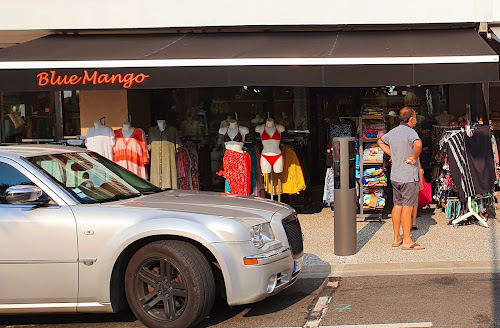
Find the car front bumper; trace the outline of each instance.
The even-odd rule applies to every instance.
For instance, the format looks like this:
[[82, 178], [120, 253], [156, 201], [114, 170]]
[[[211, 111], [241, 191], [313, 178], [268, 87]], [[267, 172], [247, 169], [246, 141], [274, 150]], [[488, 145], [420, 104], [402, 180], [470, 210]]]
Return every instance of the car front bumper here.
[[[226, 287], [227, 301], [230, 306], [253, 303], [264, 299], [279, 292], [288, 287], [295, 282], [300, 272], [300, 267], [302, 263], [302, 256], [293, 258], [290, 249], [286, 245], [278, 248], [262, 253], [256, 255], [246, 256], [235, 251], [237, 247], [231, 247], [232, 265], [227, 266], [228, 274], [224, 274]], [[298, 269], [294, 273], [294, 268]]]

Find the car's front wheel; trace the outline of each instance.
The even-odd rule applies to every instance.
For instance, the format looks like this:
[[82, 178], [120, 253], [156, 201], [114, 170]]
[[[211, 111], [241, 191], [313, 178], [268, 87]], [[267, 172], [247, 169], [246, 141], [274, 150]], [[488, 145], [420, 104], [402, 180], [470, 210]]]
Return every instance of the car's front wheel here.
[[179, 328], [189, 327], [199, 322], [210, 312], [215, 296], [215, 284], [212, 271], [207, 260], [197, 248], [186, 242], [170, 240], [163, 240], [148, 244], [137, 251], [130, 260], [125, 275], [125, 289], [128, 302], [135, 316], [147, 326], [153, 328]]

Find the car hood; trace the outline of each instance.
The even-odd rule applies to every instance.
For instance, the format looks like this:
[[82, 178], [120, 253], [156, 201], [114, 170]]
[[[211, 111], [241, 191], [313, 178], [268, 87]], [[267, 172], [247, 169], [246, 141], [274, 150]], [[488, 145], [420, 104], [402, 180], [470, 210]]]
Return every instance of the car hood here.
[[114, 206], [133, 207], [185, 212], [210, 215], [219, 216], [236, 219], [251, 219], [262, 218], [269, 221], [276, 212], [284, 208], [284, 205], [264, 198], [248, 197], [243, 197], [222, 193], [195, 191], [171, 190], [154, 194], [142, 196], [122, 201]]

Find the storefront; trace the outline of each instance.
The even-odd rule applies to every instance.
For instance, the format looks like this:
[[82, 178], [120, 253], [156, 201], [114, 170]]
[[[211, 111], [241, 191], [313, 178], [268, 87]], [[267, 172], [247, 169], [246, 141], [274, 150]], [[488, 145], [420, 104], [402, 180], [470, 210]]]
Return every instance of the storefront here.
[[[228, 117], [237, 119], [239, 125], [250, 128], [245, 138], [245, 147], [261, 151], [261, 138], [254, 128], [270, 118], [285, 127], [280, 141], [294, 150], [302, 168], [305, 190], [300, 183], [292, 182], [291, 193], [300, 195], [282, 198], [295, 204], [317, 196], [311, 187], [318, 186], [318, 198], [322, 196], [331, 126], [344, 119], [360, 117], [364, 106], [383, 108], [385, 114], [396, 112], [410, 101], [419, 114], [420, 132], [431, 148], [432, 144], [431, 127], [439, 124], [436, 119], [446, 111], [452, 121], [464, 117], [469, 105], [473, 121], [489, 119], [481, 83], [498, 81], [498, 56], [473, 29], [442, 30], [329, 32], [224, 33], [202, 34], [91, 35], [54, 35], [9, 48], [0, 51], [0, 89], [2, 93], [2, 142], [58, 141], [83, 135], [99, 120], [113, 129], [119, 129], [126, 121], [146, 132], [162, 118], [178, 132], [179, 145], [189, 145], [186, 150], [190, 161], [178, 176], [178, 186], [206, 190], [224, 190], [224, 179], [217, 175], [224, 151], [224, 141], [220, 129], [227, 126]], [[390, 124], [391, 116], [384, 115], [385, 121]]]

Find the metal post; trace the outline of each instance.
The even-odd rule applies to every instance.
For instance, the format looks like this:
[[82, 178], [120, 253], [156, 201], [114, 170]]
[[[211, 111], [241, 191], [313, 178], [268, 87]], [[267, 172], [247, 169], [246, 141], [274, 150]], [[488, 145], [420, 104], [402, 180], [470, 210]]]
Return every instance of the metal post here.
[[349, 143], [354, 143], [355, 138], [351, 137], [341, 137], [339, 138], [333, 138], [333, 142], [340, 144], [339, 160], [340, 162], [340, 171], [338, 175], [340, 182], [340, 188], [334, 190], [334, 197], [335, 201], [334, 210], [334, 254], [342, 256], [354, 255], [357, 251], [356, 207], [356, 194], [355, 183], [350, 184], [350, 180], [354, 180], [356, 176], [349, 176], [355, 173], [350, 169], [350, 165], [355, 165], [355, 159], [353, 164], [351, 157], [355, 154], [350, 154]]
[[273, 177], [273, 173], [272, 169], [270, 173], [271, 179], [270, 178], [271, 190], [271, 200], [275, 200], [273, 199], [274, 197], [274, 192]]
[[281, 173], [279, 173], [278, 176], [278, 202], [281, 202]]

